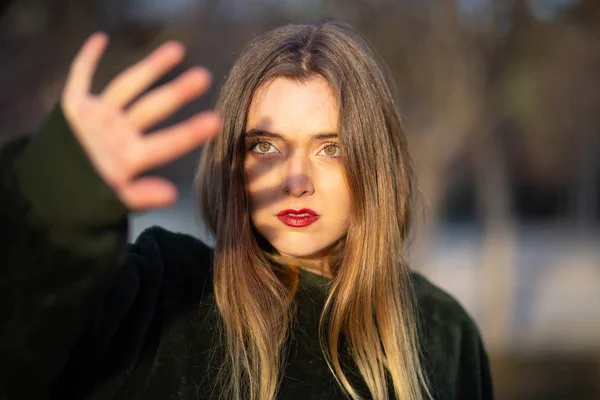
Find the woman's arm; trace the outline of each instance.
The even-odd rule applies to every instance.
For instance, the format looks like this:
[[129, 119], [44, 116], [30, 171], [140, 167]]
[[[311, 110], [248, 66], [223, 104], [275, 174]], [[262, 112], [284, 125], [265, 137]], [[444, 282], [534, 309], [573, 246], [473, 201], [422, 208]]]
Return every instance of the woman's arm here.
[[[46, 398], [69, 360], [69, 368], [74, 368], [71, 350], [81, 344], [82, 333], [86, 327], [97, 325], [93, 318], [107, 320], [94, 311], [95, 305], [103, 303], [103, 295], [126, 283], [128, 274], [120, 269], [128, 255], [127, 234], [127, 213], [171, 205], [176, 197], [175, 186], [162, 178], [138, 176], [145, 171], [174, 159], [212, 137], [219, 128], [219, 117], [209, 112], [146, 136], [144, 131], [166, 118], [188, 101], [205, 91], [209, 82], [208, 72], [197, 68], [141, 97], [141, 93], [183, 58], [183, 47], [173, 43], [165, 45], [115, 78], [100, 95], [90, 93], [91, 81], [98, 61], [107, 43], [106, 35], [94, 34], [89, 38], [73, 61], [60, 102], [39, 133], [7, 144], [0, 155], [0, 249], [2, 260], [0, 267], [0, 399]], [[117, 317], [110, 316], [110, 331], [123, 324], [124, 319], [135, 319], [136, 315], [125, 315], [130, 304], [124, 301], [115, 306]], [[102, 337], [92, 338], [91, 347], [111, 336], [111, 331]], [[129, 297], [136, 296], [135, 275], [130, 290]]]
[[127, 209], [95, 172], [67, 126], [60, 109], [56, 109], [38, 134], [32, 137], [23, 137], [5, 145], [0, 156], [0, 253], [2, 257], [0, 272], [0, 397], [9, 399], [24, 398], [42, 398], [62, 369], [69, 355], [69, 351], [78, 338], [87, 318], [91, 303], [104, 287], [104, 282], [112, 276], [123, 261], [127, 246]]

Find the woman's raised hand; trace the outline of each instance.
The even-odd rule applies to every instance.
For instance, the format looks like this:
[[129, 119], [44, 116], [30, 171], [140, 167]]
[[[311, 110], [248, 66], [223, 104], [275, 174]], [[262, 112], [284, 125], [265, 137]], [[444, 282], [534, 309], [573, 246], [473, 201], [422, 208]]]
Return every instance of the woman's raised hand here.
[[213, 137], [219, 131], [220, 117], [213, 111], [203, 112], [184, 121], [144, 136], [143, 132], [173, 113], [183, 105], [206, 91], [210, 84], [210, 74], [206, 69], [194, 66], [172, 81], [153, 90], [141, 97], [136, 98], [154, 82], [181, 61], [184, 55], [184, 47], [175, 41], [165, 43], [145, 58], [122, 72], [98, 95], [90, 93], [91, 84], [98, 62], [108, 43], [108, 36], [103, 33], [95, 33], [88, 38], [74, 59], [61, 98], [61, 106], [68, 122], [98, 173], [129, 209], [137, 211], [171, 205], [177, 198], [176, 188], [170, 181], [156, 177], [135, 177], [147, 170], [175, 159]]

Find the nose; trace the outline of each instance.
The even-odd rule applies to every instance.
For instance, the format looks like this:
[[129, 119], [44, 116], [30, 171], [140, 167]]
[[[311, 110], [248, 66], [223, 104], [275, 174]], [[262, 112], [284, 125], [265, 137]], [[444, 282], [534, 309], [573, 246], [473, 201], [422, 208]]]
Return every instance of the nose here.
[[299, 152], [295, 152], [297, 153], [290, 156], [286, 162], [285, 174], [283, 182], [283, 189], [286, 194], [296, 197], [300, 197], [314, 194], [314, 188], [313, 181], [311, 177], [311, 169], [310, 162], [307, 157]]

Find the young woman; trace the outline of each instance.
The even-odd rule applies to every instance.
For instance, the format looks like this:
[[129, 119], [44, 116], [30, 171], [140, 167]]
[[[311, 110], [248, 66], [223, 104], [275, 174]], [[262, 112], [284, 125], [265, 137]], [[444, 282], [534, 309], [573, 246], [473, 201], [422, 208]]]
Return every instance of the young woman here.
[[[206, 112], [174, 126], [141, 135], [207, 88], [210, 79], [205, 69], [193, 68], [168, 84], [138, 96], [184, 57], [182, 46], [169, 42], [115, 78], [99, 95], [89, 93], [95, 67], [108, 41], [104, 34], [92, 34], [74, 60], [59, 104], [38, 134], [11, 142], [2, 149], [0, 191], [3, 264], [0, 273], [0, 397], [4, 399], [192, 399], [215, 398], [240, 399], [390, 399], [490, 399], [492, 394], [488, 360], [476, 326], [459, 304], [450, 296], [407, 268], [403, 248], [410, 221], [414, 190], [410, 159], [393, 95], [380, 60], [360, 35], [344, 24], [328, 23], [313, 25], [287, 25], [251, 41], [233, 67], [221, 91], [215, 112]], [[213, 250], [195, 238], [156, 227], [149, 228], [132, 244], [127, 243], [127, 213], [172, 205], [177, 195], [173, 183], [141, 173], [169, 161], [205, 142], [197, 183], [201, 211], [217, 245]]]

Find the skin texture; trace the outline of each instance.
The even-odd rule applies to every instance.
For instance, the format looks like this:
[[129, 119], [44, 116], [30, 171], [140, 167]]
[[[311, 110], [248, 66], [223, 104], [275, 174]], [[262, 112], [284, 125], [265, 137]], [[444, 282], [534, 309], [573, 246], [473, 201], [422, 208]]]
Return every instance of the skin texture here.
[[123, 71], [98, 95], [91, 93], [90, 89], [97, 65], [108, 44], [108, 36], [98, 31], [88, 38], [72, 62], [65, 86], [61, 95], [61, 107], [69, 125], [97, 172], [131, 211], [140, 211], [169, 206], [176, 202], [177, 192], [175, 185], [166, 179], [154, 176], [137, 178], [143, 172], [176, 159], [207, 141], [218, 133], [221, 121], [214, 111], [203, 112], [177, 124], [160, 129], [147, 136], [142, 134], [172, 114], [188, 102], [206, 91], [210, 83], [210, 75], [205, 68], [193, 67], [170, 82], [137, 97], [184, 58], [185, 49], [181, 44], [173, 41], [165, 43], [143, 59]]
[[[251, 220], [256, 229], [282, 254], [301, 259], [308, 269], [324, 275], [329, 275], [327, 257], [330, 248], [347, 230], [351, 204], [350, 192], [345, 180], [338, 138], [324, 138], [312, 137], [317, 134], [337, 134], [339, 130], [337, 103], [326, 80], [318, 75], [306, 81], [300, 82], [280, 77], [271, 80], [258, 89], [253, 97], [249, 110], [245, 132], [246, 154], [244, 163], [246, 188], [250, 202]], [[280, 210], [310, 208], [321, 216], [317, 221], [306, 227], [289, 227], [279, 220], [276, 215]], [[276, 133], [280, 138], [270, 137], [262, 132]]]

